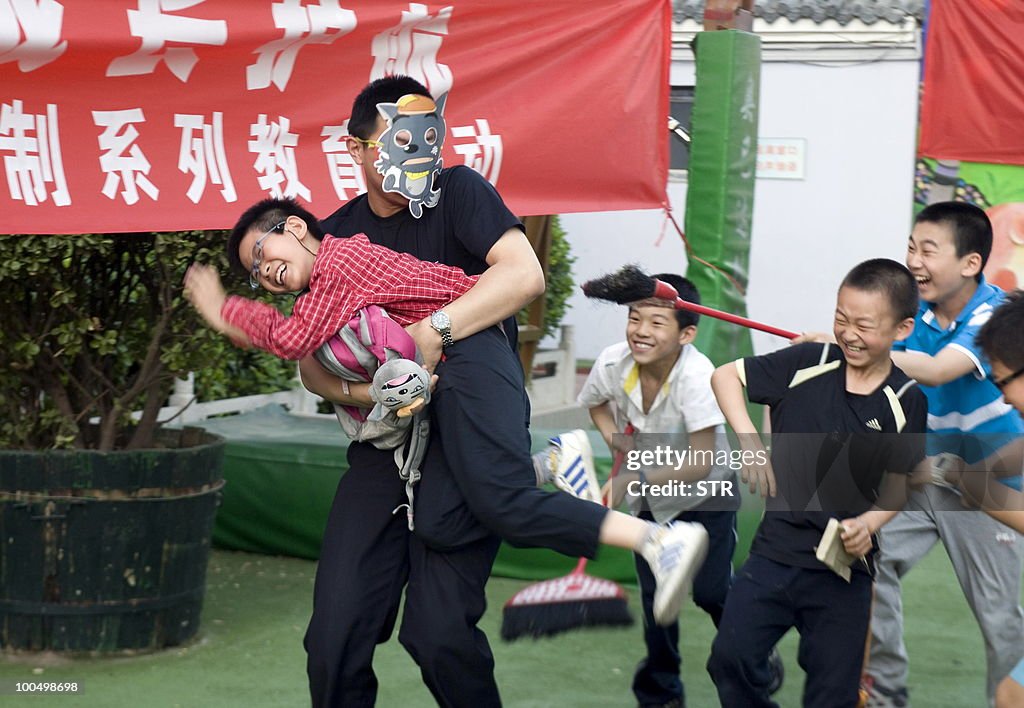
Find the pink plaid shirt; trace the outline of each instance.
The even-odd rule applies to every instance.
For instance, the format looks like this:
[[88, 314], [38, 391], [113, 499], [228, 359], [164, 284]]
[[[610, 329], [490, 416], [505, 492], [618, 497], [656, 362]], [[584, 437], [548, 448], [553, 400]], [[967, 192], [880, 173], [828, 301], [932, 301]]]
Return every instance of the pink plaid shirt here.
[[361, 309], [369, 305], [381, 305], [400, 325], [407, 325], [420, 320], [467, 292], [476, 282], [478, 276], [467, 276], [460, 268], [424, 261], [370, 242], [363, 233], [346, 238], [324, 237], [316, 255], [307, 291], [297, 299], [291, 317], [286, 317], [270, 305], [237, 296], [228, 297], [220, 313], [228, 323], [244, 331], [253, 345], [285, 359], [296, 360], [309, 355], [334, 335]]

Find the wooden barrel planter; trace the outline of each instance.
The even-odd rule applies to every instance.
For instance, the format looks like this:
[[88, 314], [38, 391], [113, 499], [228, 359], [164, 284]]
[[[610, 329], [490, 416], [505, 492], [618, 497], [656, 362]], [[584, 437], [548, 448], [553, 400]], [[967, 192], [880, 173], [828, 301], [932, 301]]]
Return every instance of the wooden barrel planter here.
[[183, 643], [198, 632], [214, 518], [223, 484], [224, 439], [195, 428], [159, 431], [156, 449], [129, 451], [0, 451], [0, 647], [10, 650], [48, 650], [62, 652], [108, 652], [152, 650]]

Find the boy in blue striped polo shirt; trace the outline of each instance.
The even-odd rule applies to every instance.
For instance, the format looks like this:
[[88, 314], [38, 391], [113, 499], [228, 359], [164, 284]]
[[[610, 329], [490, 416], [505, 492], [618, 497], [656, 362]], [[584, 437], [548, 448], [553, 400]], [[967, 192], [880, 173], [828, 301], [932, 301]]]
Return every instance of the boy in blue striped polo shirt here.
[[[973, 464], [1024, 433], [1024, 422], [992, 382], [990, 367], [974, 338], [1004, 297], [1003, 291], [987, 283], [982, 273], [993, 243], [991, 225], [983, 210], [965, 203], [945, 202], [930, 205], [918, 214], [908, 245], [906, 264], [917, 280], [921, 301], [912, 335], [894, 347], [893, 362], [922, 385], [928, 404], [929, 455], [950, 452]], [[986, 644], [988, 704], [993, 702], [996, 685], [1016, 664], [1024, 644], [1024, 614], [1019, 605], [1024, 540], [978, 510], [964, 510], [954, 490], [930, 485], [912, 494], [904, 510], [883, 529], [871, 627], [872, 641], [867, 671], [874, 706], [907, 706], [908, 661], [903, 640], [900, 580], [940, 539], [944, 544], [966, 598], [979, 623]], [[1020, 476], [1004, 479], [1019, 489]]]

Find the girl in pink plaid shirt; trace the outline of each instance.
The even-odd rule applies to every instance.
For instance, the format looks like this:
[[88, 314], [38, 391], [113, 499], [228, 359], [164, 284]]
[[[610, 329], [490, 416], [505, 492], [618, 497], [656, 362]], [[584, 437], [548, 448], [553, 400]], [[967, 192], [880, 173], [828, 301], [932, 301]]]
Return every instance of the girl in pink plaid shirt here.
[[[246, 210], [228, 240], [229, 259], [236, 270], [248, 273], [253, 288], [261, 286], [273, 293], [302, 292], [289, 318], [267, 305], [235, 296], [227, 297], [214, 268], [193, 263], [185, 277], [186, 296], [210, 326], [241, 344], [251, 344], [292, 360], [306, 356], [333, 336], [360, 308], [374, 304], [382, 306], [400, 323], [413, 323], [470, 290], [475, 280], [456, 268], [425, 262], [370, 243], [361, 234], [344, 239], [322, 238], [317, 220], [292, 199], [267, 199]], [[657, 581], [653, 615], [659, 624], [672, 624], [707, 551], [707, 532], [699, 523], [679, 522], [665, 527], [558, 492], [548, 492], [526, 485], [502, 491], [508, 501], [488, 509], [488, 518], [477, 518], [486, 526], [516, 545], [546, 546], [559, 551], [566, 538], [578, 535], [580, 523], [572, 517], [593, 516], [594, 548], [599, 542], [638, 552], [648, 561]], [[525, 508], [541, 516], [532, 522], [523, 515]], [[491, 386], [514, 385], [497, 378], [486, 383]], [[591, 499], [600, 499], [596, 488]], [[529, 434], [520, 437], [528, 445]]]

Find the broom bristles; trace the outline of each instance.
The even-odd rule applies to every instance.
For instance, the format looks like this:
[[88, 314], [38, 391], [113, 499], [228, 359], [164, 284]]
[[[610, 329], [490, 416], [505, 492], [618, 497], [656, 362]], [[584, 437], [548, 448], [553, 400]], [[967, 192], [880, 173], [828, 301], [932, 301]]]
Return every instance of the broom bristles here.
[[586, 297], [609, 301], [619, 304], [624, 304], [653, 297], [655, 293], [656, 280], [645, 274], [638, 266], [630, 264], [613, 273], [588, 281], [581, 286]]
[[585, 626], [618, 626], [631, 625], [633, 621], [623, 589], [612, 581], [587, 575], [577, 571], [568, 575], [531, 584], [515, 594], [504, 606], [501, 635], [504, 640], [511, 641], [522, 636], [548, 636]]
[[578, 628], [593, 626], [630, 626], [634, 621], [624, 598], [613, 598], [596, 600], [563, 602], [538, 605], [512, 607], [506, 606], [503, 611], [501, 634], [502, 640], [511, 641], [526, 636], [536, 638], [555, 635]]

